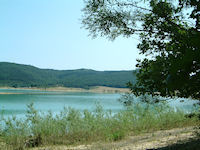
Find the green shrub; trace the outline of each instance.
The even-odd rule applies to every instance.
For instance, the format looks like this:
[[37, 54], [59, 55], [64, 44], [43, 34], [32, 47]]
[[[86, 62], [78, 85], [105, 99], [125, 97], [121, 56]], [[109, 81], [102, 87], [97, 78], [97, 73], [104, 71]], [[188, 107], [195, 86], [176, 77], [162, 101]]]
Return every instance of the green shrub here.
[[123, 110], [117, 113], [113, 113], [110, 111], [104, 111], [101, 105], [97, 104], [96, 109], [91, 112], [87, 110], [81, 111], [70, 108], [64, 108], [58, 115], [53, 115], [51, 111], [47, 113], [41, 113], [34, 109], [33, 104], [29, 104], [27, 110], [26, 117], [22, 119], [18, 119], [14, 117], [6, 119], [1, 119], [2, 126], [1, 130], [0, 137], [3, 143], [5, 143], [8, 148], [13, 149], [24, 149], [29, 147], [33, 147], [42, 145], [57, 144], [76, 144], [93, 142], [98, 141], [114, 141], [123, 139], [127, 135], [139, 134], [141, 133], [174, 128], [188, 126], [192, 126], [196, 125], [199, 121], [197, 117], [189, 118], [185, 117], [185, 113], [179, 110], [175, 110], [171, 108], [164, 104], [149, 105], [135, 104], [131, 106], [127, 107]]

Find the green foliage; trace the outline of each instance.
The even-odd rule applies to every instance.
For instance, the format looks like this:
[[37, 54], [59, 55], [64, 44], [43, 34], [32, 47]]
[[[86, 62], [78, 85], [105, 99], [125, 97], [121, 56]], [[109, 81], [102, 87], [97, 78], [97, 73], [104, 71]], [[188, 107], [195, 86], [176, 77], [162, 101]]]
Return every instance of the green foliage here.
[[41, 88], [60, 86], [70, 87], [85, 88], [89, 88], [93, 86], [99, 86], [118, 87], [122, 88], [126, 87], [126, 83], [130, 80], [134, 82], [135, 80], [135, 76], [132, 76], [132, 72], [130, 71], [97, 71], [84, 69], [74, 70], [62, 70], [64, 71], [45, 69], [40, 69], [32, 66], [26, 65], [22, 65], [10, 63], [5, 63], [1, 62], [0, 65], [0, 86], [9, 86], [17, 88], [18, 87], [43, 87]]
[[96, 109], [91, 112], [85, 109], [83, 112], [70, 108], [64, 108], [58, 115], [53, 115], [50, 111], [47, 113], [41, 113], [34, 109], [33, 104], [28, 105], [26, 117], [22, 119], [18, 119], [14, 117], [6, 119], [1, 119], [2, 127], [1, 125], [0, 135], [1, 143], [4, 143], [4, 149], [17, 149], [15, 150], [25, 149], [29, 147], [35, 147], [43, 145], [63, 145], [87, 143], [98, 141], [113, 141], [120, 140], [128, 135], [134, 135], [146, 132], [150, 132], [163, 129], [168, 129], [180, 127], [190, 126], [194, 126], [198, 124], [199, 120], [195, 117], [191, 118], [185, 117], [185, 114], [181, 111], [175, 111], [171, 108], [166, 105], [162, 104], [153, 105], [149, 104], [145, 106], [138, 103], [117, 113], [113, 113], [110, 111], [104, 111], [101, 105], [97, 104]]
[[119, 36], [129, 37], [136, 34], [139, 35], [141, 41], [138, 45], [139, 52], [147, 57], [142, 60], [138, 60], [137, 66], [139, 70], [137, 74], [137, 84], [131, 83], [128, 84], [132, 91], [136, 95], [143, 95], [147, 93], [152, 95], [171, 96], [190, 97], [198, 99], [200, 98], [200, 44], [199, 40], [200, 38], [200, 15], [199, 17], [200, 9], [199, 0], [176, 0], [172, 1], [154, 0], [148, 0], [144, 1], [136, 0], [98, 0], [100, 1], [92, 0], [86, 0], [84, 9], [83, 10], [84, 15], [82, 21], [84, 27], [88, 30], [93, 37], [99, 36], [105, 36], [112, 40]]

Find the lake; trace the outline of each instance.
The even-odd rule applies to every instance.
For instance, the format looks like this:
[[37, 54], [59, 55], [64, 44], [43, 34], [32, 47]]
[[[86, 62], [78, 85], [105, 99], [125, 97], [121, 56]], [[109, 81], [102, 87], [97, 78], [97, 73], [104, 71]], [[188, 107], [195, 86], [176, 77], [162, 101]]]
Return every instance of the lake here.
[[120, 94], [111, 94], [89, 93], [81, 93], [73, 92], [75, 93], [67, 92], [53, 92], [34, 90], [22, 90], [4, 89], [0, 89], [0, 92], [5, 93], [16, 93], [14, 94], [1, 94], [0, 97], [0, 106], [1, 110], [3, 110], [5, 115], [23, 115], [26, 111], [28, 103], [29, 104], [33, 102], [36, 109], [43, 111], [47, 111], [50, 110], [55, 113], [59, 112], [61, 110], [65, 107], [69, 107], [81, 110], [87, 109], [90, 110], [94, 109], [97, 102], [99, 102], [104, 108], [105, 109], [110, 109], [115, 112], [120, 110], [124, 108], [123, 107], [116, 99], [120, 98]]
[[[81, 111], [85, 109], [92, 110], [94, 109], [97, 102], [101, 104], [105, 110], [112, 110], [112, 112], [117, 112], [123, 109], [124, 108], [120, 102], [118, 102], [119, 97], [120, 99], [121, 94], [115, 94], [93, 93], [83, 93], [85, 92], [80, 93], [74, 92], [75, 93], [69, 92], [54, 92], [35, 90], [26, 90], [6, 89], [0, 89], [0, 93], [14, 93], [12, 94], [0, 94], [0, 109], [3, 110], [4, 115], [7, 116], [15, 115], [18, 116], [24, 116], [25, 113], [27, 108], [27, 105], [33, 102], [34, 103], [34, 107], [38, 110], [46, 112], [46, 111], [50, 110], [54, 113], [58, 113], [59, 112], [65, 107], [69, 107], [77, 109]], [[193, 104], [197, 101], [180, 98], [170, 102], [171, 107], [178, 107], [186, 111], [191, 111], [193, 108]], [[179, 102], [184, 99], [184, 102]]]

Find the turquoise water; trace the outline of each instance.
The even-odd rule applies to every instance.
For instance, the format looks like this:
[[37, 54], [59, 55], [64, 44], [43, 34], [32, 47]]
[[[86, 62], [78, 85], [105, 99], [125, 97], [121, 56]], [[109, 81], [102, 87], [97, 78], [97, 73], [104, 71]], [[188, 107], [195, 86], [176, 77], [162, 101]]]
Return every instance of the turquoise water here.
[[50, 110], [55, 113], [59, 112], [60, 111], [65, 107], [69, 107], [74, 108], [80, 110], [89, 109], [87, 110], [92, 110], [96, 107], [96, 103], [100, 103], [103, 107], [103, 108], [107, 110], [111, 109], [112, 111], [116, 112], [122, 109], [123, 109], [123, 107], [117, 100], [120, 96], [120, 94], [110, 94], [88, 93], [82, 93], [60, 92], [48, 92], [36, 90], [14, 90], [0, 89], [0, 92], [17, 93], [22, 93], [20, 94], [1, 94], [0, 97], [0, 109], [3, 110], [5, 115], [23, 115], [26, 111], [28, 103], [29, 104], [33, 102], [36, 109], [42, 111], [46, 111]]
[[[34, 107], [38, 110], [46, 112], [46, 111], [50, 110], [54, 113], [58, 113], [59, 112], [65, 107], [71, 107], [82, 111], [83, 110], [85, 109], [92, 110], [94, 109], [97, 102], [101, 104], [105, 110], [112, 110], [113, 112], [117, 112], [123, 109], [123, 108], [122, 104], [118, 102], [118, 98], [119, 99], [121, 95], [119, 94], [113, 94], [91, 93], [83, 93], [61, 92], [51, 92], [35, 90], [26, 90], [0, 89], [0, 92], [6, 93], [21, 93], [19, 94], [0, 94], [0, 109], [3, 110], [5, 116], [9, 116], [13, 115], [20, 116], [24, 116], [25, 113], [27, 109], [27, 105], [33, 102], [34, 103]], [[196, 101], [180, 98], [170, 102], [171, 107], [177, 107], [186, 111], [190, 111], [193, 109], [193, 105]], [[179, 102], [184, 99], [184, 102]]]

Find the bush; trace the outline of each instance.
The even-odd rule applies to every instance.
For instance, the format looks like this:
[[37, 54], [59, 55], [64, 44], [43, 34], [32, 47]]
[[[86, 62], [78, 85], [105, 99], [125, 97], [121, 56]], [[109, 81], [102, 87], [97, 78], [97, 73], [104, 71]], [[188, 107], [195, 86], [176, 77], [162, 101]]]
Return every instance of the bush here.
[[131, 134], [132, 135], [159, 130], [169, 129], [174, 128], [188, 126], [192, 126], [197, 125], [198, 121], [197, 117], [189, 118], [185, 117], [185, 113], [180, 110], [176, 111], [164, 104], [148, 105], [144, 105], [137, 103], [117, 113], [113, 113], [110, 111], [104, 111], [101, 105], [97, 105], [93, 112], [87, 110], [81, 111], [70, 108], [64, 108], [58, 115], [53, 115], [51, 111], [47, 113], [41, 113], [34, 109], [33, 104], [28, 105], [26, 117], [22, 119], [18, 119], [14, 117], [6, 119], [1, 119], [2, 126], [0, 135], [3, 143], [5, 143], [6, 147], [12, 149], [24, 149], [28, 147], [34, 147], [42, 145], [57, 144], [76, 144], [93, 142], [98, 141], [113, 141], [120, 140], [126, 136]]

